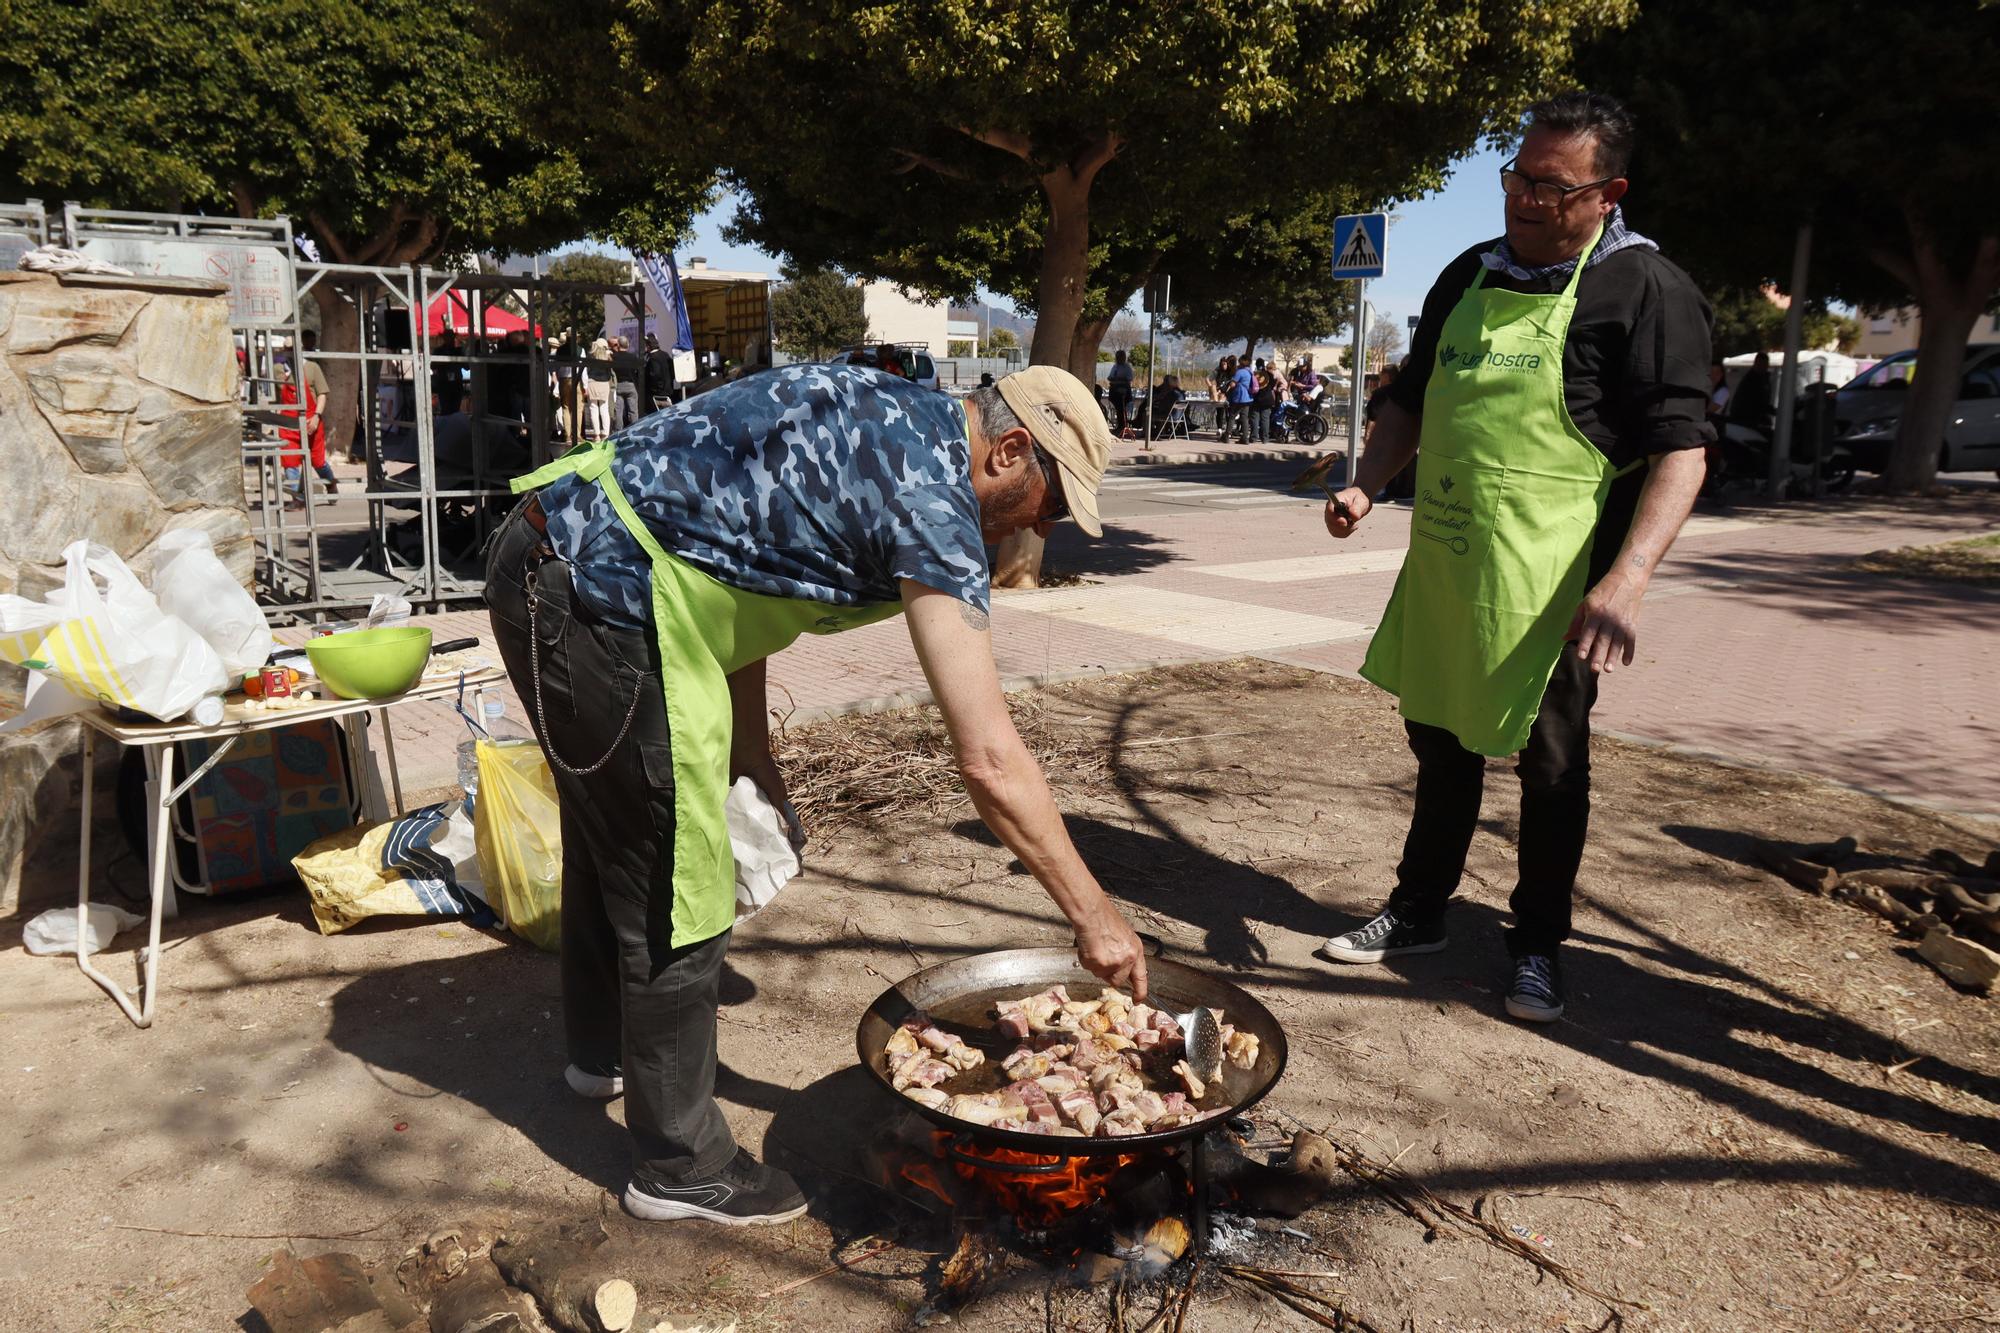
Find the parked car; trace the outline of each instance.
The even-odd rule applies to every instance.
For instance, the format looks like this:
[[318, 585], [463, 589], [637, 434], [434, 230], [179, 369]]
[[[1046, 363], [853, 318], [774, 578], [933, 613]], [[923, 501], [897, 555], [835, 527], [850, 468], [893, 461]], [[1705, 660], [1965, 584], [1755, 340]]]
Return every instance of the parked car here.
[[[1886, 468], [1908, 390], [1917, 371], [1917, 354], [1913, 349], [1890, 356], [1840, 388], [1835, 401], [1837, 441], [1849, 449], [1858, 467], [1878, 473]], [[2000, 470], [2000, 343], [1968, 346], [1957, 398], [1947, 415], [1938, 471]]]
[[902, 376], [923, 387], [935, 390], [939, 388], [939, 379], [935, 362], [925, 343], [909, 344], [874, 344], [844, 349], [833, 358], [836, 362], [873, 366], [881, 366], [880, 347], [891, 346], [896, 355]]

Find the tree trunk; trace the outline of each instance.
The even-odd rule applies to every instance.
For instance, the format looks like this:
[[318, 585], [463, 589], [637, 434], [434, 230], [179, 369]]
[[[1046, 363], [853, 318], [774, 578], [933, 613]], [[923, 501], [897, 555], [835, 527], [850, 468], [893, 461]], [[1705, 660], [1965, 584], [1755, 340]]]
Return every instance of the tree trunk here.
[[[346, 458], [359, 414], [363, 363], [357, 359], [341, 358], [319, 362], [327, 380], [329, 402], [322, 409], [329, 458]], [[351, 353], [361, 350], [359, 310], [328, 282], [321, 282], [310, 292], [317, 304], [321, 318], [320, 347], [329, 352]]]
[[1918, 351], [1919, 372], [1909, 388], [1884, 484], [1891, 493], [1923, 492], [1935, 483], [1947, 424], [1958, 393], [1966, 345], [1973, 327], [2000, 284], [2000, 237], [1984, 236], [1962, 270], [1955, 267], [1941, 251], [1929, 228], [1913, 217], [1908, 220], [1912, 246], [1908, 257], [1876, 254], [1876, 261], [1907, 283], [1917, 300], [1921, 321]]
[[1094, 383], [1098, 372], [1098, 358], [1102, 343], [1114, 319], [1114, 313], [1099, 317], [1080, 318], [1076, 324], [1066, 364], [1071, 373], [1087, 385]]
[[1049, 220], [1044, 233], [1042, 262], [1037, 287], [1037, 319], [1029, 356], [1032, 364], [1068, 366], [1076, 327], [1082, 314], [1088, 278], [1089, 225], [1089, 191], [1095, 173], [1082, 177], [1065, 165], [1041, 178], [1049, 210]]

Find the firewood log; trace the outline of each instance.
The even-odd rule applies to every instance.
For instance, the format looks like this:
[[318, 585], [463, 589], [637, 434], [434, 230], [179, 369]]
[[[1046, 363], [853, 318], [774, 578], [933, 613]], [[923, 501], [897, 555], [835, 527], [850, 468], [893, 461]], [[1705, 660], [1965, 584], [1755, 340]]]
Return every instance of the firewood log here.
[[1816, 895], [1824, 895], [1838, 883], [1840, 876], [1838, 871], [1829, 866], [1806, 861], [1796, 856], [1784, 845], [1757, 838], [1753, 843], [1753, 853], [1758, 863], [1800, 888]]
[[538, 1315], [532, 1297], [509, 1286], [489, 1257], [480, 1257], [467, 1264], [461, 1274], [441, 1290], [430, 1308], [431, 1333], [547, 1333], [547, 1327]]
[[509, 1281], [534, 1295], [555, 1325], [567, 1333], [627, 1333], [637, 1315], [637, 1293], [632, 1283], [611, 1272], [598, 1255], [605, 1234], [595, 1222], [587, 1226], [538, 1228], [520, 1240], [501, 1239], [492, 1250], [493, 1262]]
[[1856, 880], [1852, 876], [1843, 878], [1831, 895], [1838, 900], [1850, 902], [1880, 915], [1903, 927], [1912, 928], [1924, 914], [1907, 905], [1881, 887]]

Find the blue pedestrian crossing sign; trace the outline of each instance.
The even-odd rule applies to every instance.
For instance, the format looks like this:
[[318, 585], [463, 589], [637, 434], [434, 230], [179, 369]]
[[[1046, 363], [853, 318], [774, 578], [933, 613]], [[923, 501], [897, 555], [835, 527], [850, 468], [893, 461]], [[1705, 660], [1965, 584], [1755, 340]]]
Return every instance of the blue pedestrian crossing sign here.
[[1334, 229], [1332, 276], [1337, 279], [1380, 278], [1384, 272], [1386, 248], [1386, 214], [1378, 213], [1337, 216]]

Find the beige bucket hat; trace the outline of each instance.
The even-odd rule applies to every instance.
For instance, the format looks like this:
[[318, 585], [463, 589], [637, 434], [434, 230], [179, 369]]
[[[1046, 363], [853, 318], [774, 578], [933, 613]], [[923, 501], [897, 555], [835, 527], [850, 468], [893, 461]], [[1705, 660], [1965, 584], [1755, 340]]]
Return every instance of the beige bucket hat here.
[[1049, 366], [1034, 366], [1001, 378], [995, 383], [1003, 399], [1030, 432], [1035, 441], [1059, 466], [1065, 502], [1078, 526], [1091, 537], [1102, 536], [1098, 499], [1099, 486], [1112, 452], [1112, 436], [1091, 389], [1066, 370]]

